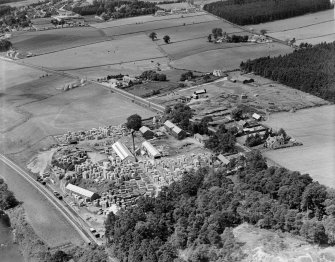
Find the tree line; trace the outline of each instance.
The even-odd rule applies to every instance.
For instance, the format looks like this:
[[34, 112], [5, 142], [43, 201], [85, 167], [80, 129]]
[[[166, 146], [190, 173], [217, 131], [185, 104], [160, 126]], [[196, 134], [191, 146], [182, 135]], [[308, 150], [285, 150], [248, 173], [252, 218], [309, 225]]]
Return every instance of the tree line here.
[[284, 19], [305, 14], [311, 12], [315, 12], [332, 8], [332, 5], [329, 0], [230, 0], [226, 1], [222, 1], [206, 4], [204, 6], [204, 10], [232, 22], [240, 25], [257, 24], [280, 19]]
[[129, 209], [120, 211], [116, 215], [110, 212], [105, 223], [106, 229], [106, 235], [111, 253], [122, 261], [168, 262], [172, 261], [179, 262], [186, 261], [178, 257], [178, 250], [188, 250], [191, 255], [185, 260], [189, 262], [212, 261], [241, 261], [244, 256], [240, 246], [232, 233], [232, 229], [245, 221], [261, 228], [272, 229], [299, 235], [312, 243], [334, 245], [335, 241], [335, 192], [316, 182], [308, 175], [302, 175], [298, 172], [293, 172], [283, 168], [269, 167], [259, 152], [253, 151], [235, 161], [234, 165], [244, 166], [243, 170], [235, 174], [234, 183], [226, 174], [226, 169], [216, 170], [209, 168], [204, 168], [184, 174], [182, 179], [163, 189], [156, 198], [141, 198], [135, 206]]
[[334, 90], [335, 76], [334, 72], [335, 64], [335, 42], [331, 43], [322, 43], [312, 47], [308, 44], [306, 48], [301, 48], [290, 54], [271, 58], [269, 57], [264, 57], [253, 60], [249, 60], [241, 63], [240, 68], [246, 72], [253, 72], [258, 75], [274, 80], [291, 87], [317, 96], [332, 102], [335, 102], [335, 88]]
[[140, 1], [109, 1], [100, 0], [96, 1], [93, 1], [92, 5], [86, 6], [79, 6], [73, 8], [73, 12], [77, 13], [81, 15], [100, 15], [104, 14], [108, 18], [116, 18], [114, 19], [122, 18], [138, 16], [143, 15], [154, 14], [158, 9], [155, 3]]

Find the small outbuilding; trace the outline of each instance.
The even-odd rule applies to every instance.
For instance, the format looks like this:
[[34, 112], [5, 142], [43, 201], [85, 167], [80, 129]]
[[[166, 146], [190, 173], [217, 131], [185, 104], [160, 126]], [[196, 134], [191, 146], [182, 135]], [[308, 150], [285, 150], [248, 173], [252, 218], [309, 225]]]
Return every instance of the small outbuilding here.
[[259, 121], [259, 119], [260, 121], [262, 117], [260, 117], [262, 116], [256, 113], [255, 112], [252, 116], [253, 119], [254, 117], [254, 119]]
[[226, 166], [227, 165], [230, 163], [230, 160], [226, 158], [226, 157], [221, 154], [216, 157], [221, 161], [222, 164]]
[[154, 136], [154, 132], [149, 128], [145, 126], [142, 126], [139, 130], [142, 135], [145, 139], [152, 139]]

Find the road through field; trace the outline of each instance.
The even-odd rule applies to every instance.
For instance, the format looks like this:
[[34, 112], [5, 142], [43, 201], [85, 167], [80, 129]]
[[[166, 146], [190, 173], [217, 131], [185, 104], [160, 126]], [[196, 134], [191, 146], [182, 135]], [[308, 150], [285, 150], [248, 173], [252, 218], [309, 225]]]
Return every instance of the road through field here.
[[299, 110], [295, 113], [281, 113], [270, 115], [270, 119], [266, 121], [267, 125], [275, 129], [283, 128], [289, 135], [302, 142], [303, 146], [267, 151], [265, 156], [282, 166], [292, 170], [296, 170], [301, 172], [310, 174], [312, 178], [327, 186], [335, 188], [335, 105]]
[[3, 177], [8, 185], [10, 190], [13, 191], [17, 199], [22, 202], [26, 212], [28, 221], [39, 236], [51, 247], [61, 245], [68, 242], [78, 245], [83, 243], [82, 237], [78, 233], [59, 211], [57, 211], [51, 203], [33, 186], [16, 171], [7, 165], [2, 161], [0, 161], [0, 176]]

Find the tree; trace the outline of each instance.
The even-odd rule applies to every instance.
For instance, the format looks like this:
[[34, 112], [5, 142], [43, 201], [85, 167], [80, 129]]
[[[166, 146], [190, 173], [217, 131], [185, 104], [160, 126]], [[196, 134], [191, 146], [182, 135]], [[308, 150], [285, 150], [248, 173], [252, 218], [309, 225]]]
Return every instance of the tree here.
[[267, 33], [267, 30], [263, 29], [261, 29], [260, 32], [263, 36], [264, 35]]
[[243, 110], [239, 108], [236, 108], [232, 110], [231, 115], [234, 120], [238, 120], [242, 119], [243, 114]]
[[326, 198], [327, 194], [326, 187], [322, 185], [321, 185], [317, 182], [313, 182], [306, 187], [304, 192], [302, 196], [301, 207], [304, 210], [310, 210], [314, 212], [315, 210], [323, 211], [324, 207], [324, 202]]
[[221, 28], [213, 28], [212, 31], [213, 36], [216, 41], [218, 37], [222, 37], [223, 33], [221, 32], [223, 32]]
[[157, 40], [157, 34], [155, 32], [151, 32], [149, 36], [152, 40], [153, 42], [156, 38]]
[[51, 256], [48, 260], [48, 261], [53, 262], [67, 262], [71, 257], [71, 256], [60, 250], [57, 251], [52, 255]]
[[4, 52], [9, 50], [12, 46], [12, 43], [6, 39], [1, 39], [0, 42], [0, 52]]
[[142, 120], [141, 116], [140, 116], [136, 114], [132, 115], [127, 118], [127, 122], [126, 125], [128, 129], [133, 129], [137, 131], [141, 128], [142, 124]]
[[188, 71], [188, 72], [181, 74], [180, 81], [190, 80], [194, 78], [194, 76], [192, 71]]
[[171, 43], [170, 42], [170, 36], [169, 35], [165, 35], [163, 38], [164, 42], [167, 44]]
[[208, 40], [208, 42], [212, 42], [212, 34], [209, 34], [207, 38]]

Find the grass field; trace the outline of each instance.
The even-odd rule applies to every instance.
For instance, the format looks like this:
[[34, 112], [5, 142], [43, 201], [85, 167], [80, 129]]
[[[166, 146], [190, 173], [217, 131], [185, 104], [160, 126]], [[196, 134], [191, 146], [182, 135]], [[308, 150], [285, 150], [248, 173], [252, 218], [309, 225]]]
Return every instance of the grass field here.
[[230, 70], [234, 69], [238, 69], [241, 62], [248, 59], [252, 59], [265, 56], [275, 56], [292, 52], [293, 49], [287, 46], [281, 44], [275, 43], [271, 43], [269, 44], [254, 44], [252, 45], [248, 44], [246, 45], [244, 44], [237, 47], [231, 47], [224, 49], [220, 49], [208, 51], [188, 56], [184, 58], [171, 62], [171, 66], [172, 66], [178, 69], [185, 69], [198, 71], [203, 72], [211, 72], [215, 69]]
[[11, 40], [15, 48], [22, 52], [31, 52], [37, 55], [61, 50], [94, 43], [110, 39], [109, 37], [106, 37], [104, 33], [100, 30], [90, 27], [79, 27], [75, 28], [69, 28], [49, 30], [44, 31], [30, 32], [18, 32], [14, 34]]
[[285, 167], [292, 170], [297, 170], [303, 173], [309, 173], [314, 179], [327, 186], [335, 188], [335, 138], [335, 105], [306, 109], [292, 113], [280, 113], [272, 115], [266, 124], [276, 129], [280, 127], [284, 128], [287, 133], [303, 143], [303, 146], [265, 152], [265, 156]]
[[91, 67], [139, 61], [165, 57], [151, 39], [150, 39], [145, 35], [138, 35], [122, 39], [88, 45], [48, 54], [25, 59], [32, 64], [52, 68], [58, 70], [64, 70], [81, 69]]
[[319, 12], [296, 17], [262, 24], [257, 25], [253, 25], [247, 26], [254, 29], [257, 31], [264, 29], [268, 31], [268, 35], [278, 38], [282, 40], [291, 39], [295, 36], [297, 43], [304, 42], [308, 42], [314, 44], [316, 44], [324, 41], [329, 42], [335, 40], [335, 31], [334, 10], [328, 10]]

